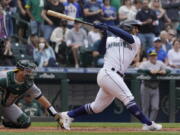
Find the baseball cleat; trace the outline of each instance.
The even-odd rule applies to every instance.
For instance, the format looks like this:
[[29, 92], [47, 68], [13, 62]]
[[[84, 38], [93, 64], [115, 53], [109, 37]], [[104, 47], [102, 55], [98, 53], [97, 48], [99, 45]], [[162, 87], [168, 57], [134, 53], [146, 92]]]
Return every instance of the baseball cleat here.
[[142, 128], [142, 130], [149, 131], [161, 130], [162, 129], [162, 125], [160, 124], [158, 124], [153, 121], [152, 120], [152, 125], [150, 125], [144, 124]]
[[60, 120], [61, 124], [61, 128], [68, 130], [70, 130], [70, 126], [73, 120], [73, 118], [69, 117], [67, 113], [68, 112], [63, 112], [59, 115], [61, 115], [61, 119]]

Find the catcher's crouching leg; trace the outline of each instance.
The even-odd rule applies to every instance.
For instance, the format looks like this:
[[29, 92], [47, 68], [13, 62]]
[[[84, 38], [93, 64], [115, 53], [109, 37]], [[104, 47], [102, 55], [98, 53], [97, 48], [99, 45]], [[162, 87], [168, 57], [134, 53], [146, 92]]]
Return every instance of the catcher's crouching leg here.
[[4, 119], [2, 123], [5, 127], [10, 128], [27, 128], [31, 125], [31, 121], [29, 116], [28, 116], [24, 113], [22, 113], [17, 120], [17, 123], [14, 123], [10, 121]]

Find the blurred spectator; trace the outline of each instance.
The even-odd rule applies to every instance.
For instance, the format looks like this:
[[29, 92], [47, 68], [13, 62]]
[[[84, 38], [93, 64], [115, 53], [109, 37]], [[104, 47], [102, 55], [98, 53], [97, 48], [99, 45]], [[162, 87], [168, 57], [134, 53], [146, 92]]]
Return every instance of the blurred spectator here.
[[180, 37], [180, 22], [177, 28], [177, 37]]
[[0, 1], [4, 9], [5, 8], [9, 8], [9, 4], [10, 4], [12, 0], [2, 0]]
[[[96, 0], [98, 4], [102, 5], [103, 4], [103, 0]], [[84, 4], [86, 4], [92, 0], [81, 0], [84, 1]], [[80, 0], [76, 0], [79, 1], [80, 1]]]
[[10, 38], [9, 38], [5, 40], [4, 41], [2, 45], [1, 43], [1, 52], [0, 50], [1, 54], [1, 60], [2, 58], [1, 62], [1, 65], [4, 66], [13, 66], [15, 61], [12, 50], [12, 43]]
[[80, 23], [76, 23], [75, 21], [74, 27], [68, 32], [67, 37], [67, 42], [66, 40], [67, 46], [69, 46], [70, 47], [72, 51], [75, 64], [75, 67], [78, 68], [79, 66], [79, 48], [82, 46], [88, 46], [87, 38], [87, 34], [85, 30], [82, 27], [81, 29], [81, 25]]
[[103, 23], [110, 25], [115, 25], [115, 21], [117, 17], [116, 15], [116, 11], [115, 8], [110, 5], [110, 0], [104, 0], [104, 5], [102, 9], [103, 10], [103, 14], [102, 17]]
[[89, 22], [93, 22], [97, 20], [100, 20], [102, 16], [102, 10], [101, 5], [96, 1], [98, 0], [91, 0], [84, 5], [84, 9], [83, 12], [84, 10], [84, 14], [85, 20], [87, 20]]
[[157, 22], [157, 17], [155, 11], [149, 8], [148, 3], [149, 1], [148, 0], [144, 0], [143, 3], [143, 5], [142, 10], [139, 11], [136, 16], [136, 19], [141, 21], [142, 23], [142, 25], [140, 29], [139, 37], [143, 46], [144, 49], [146, 50], [151, 47], [152, 47], [153, 41], [154, 36], [155, 38], [154, 32], [155, 26]]
[[169, 50], [168, 54], [168, 58], [169, 66], [173, 68], [180, 68], [180, 40], [176, 40], [178, 39], [174, 40], [173, 44], [173, 48], [170, 50]]
[[98, 29], [96, 29], [93, 27], [88, 33], [88, 45], [92, 47], [96, 41], [97, 42], [99, 39], [100, 41], [101, 35]]
[[93, 66], [98, 67], [102, 67], [104, 63], [104, 55], [100, 53], [102, 52], [98, 51], [100, 50], [100, 47], [99, 47], [101, 40], [99, 40], [95, 42], [92, 48], [93, 64], [92, 62]]
[[155, 37], [157, 38], [154, 38], [154, 45], [153, 43], [154, 47], [150, 48], [147, 50], [147, 54], [150, 52], [155, 51], [157, 54], [157, 59], [165, 63], [166, 64], [168, 64], [167, 55], [167, 54], [162, 48], [162, 42], [160, 38], [159, 37]]
[[9, 4], [11, 3], [11, 0], [2, 0], [1, 2], [1, 6], [2, 6], [4, 10], [5, 20], [4, 19], [6, 26], [5, 24], [6, 28], [6, 33], [8, 37], [9, 37], [13, 36], [14, 32], [13, 20], [11, 15], [12, 15], [11, 9]]
[[[77, 0], [68, 0], [68, 2], [64, 3], [65, 9], [65, 14], [74, 18], [80, 18], [81, 16], [81, 9], [80, 5], [75, 1]], [[72, 21], [68, 21], [68, 27], [71, 28], [73, 27], [74, 22]]]
[[26, 52], [28, 56], [33, 56], [33, 53], [34, 49], [38, 47], [38, 36], [34, 34], [33, 36], [33, 34], [29, 36], [27, 42], [26, 48]]
[[119, 8], [119, 19], [120, 21], [129, 20], [135, 19], [136, 14], [136, 10], [134, 6], [132, 6], [132, 1], [130, 0], [125, 0], [124, 3], [124, 5]]
[[45, 5], [43, 11], [42, 9], [42, 14], [41, 14], [44, 20], [45, 20], [44, 25], [44, 30], [45, 30], [44, 34], [44, 38], [48, 41], [50, 40], [50, 37], [53, 30], [57, 27], [58, 27], [61, 21], [61, 19], [47, 15], [47, 11], [50, 10], [52, 10], [60, 13], [64, 13], [64, 5], [60, 2], [58, 1], [60, 0], [51, 0], [47, 1]]
[[39, 39], [39, 43], [37, 48], [34, 49], [33, 53], [34, 61], [37, 63], [38, 67], [55, 67], [57, 66], [56, 61], [55, 53], [54, 52], [52, 48], [52, 47], [49, 46], [47, 40], [46, 42], [45, 38], [41, 37]]
[[84, 5], [84, 1], [82, 0], [76, 0], [80, 7], [80, 17], [82, 17], [83, 19], [84, 15], [83, 11]]
[[[18, 10], [19, 15], [20, 19], [24, 20], [25, 21], [29, 22], [29, 18], [27, 14], [27, 12], [25, 8], [25, 6], [27, 2], [27, 0], [17, 0]], [[20, 21], [18, 23], [18, 36], [21, 38], [25, 38], [26, 35], [27, 37], [26, 33], [28, 29], [28, 25], [24, 22]]]
[[180, 7], [180, 1], [178, 0], [162, 0], [162, 6], [165, 10], [166, 9], [168, 17], [170, 18], [173, 24], [172, 27], [173, 25], [174, 29], [176, 29], [179, 23], [180, 19], [180, 13], [179, 15]]
[[158, 19], [158, 25], [155, 26], [155, 32], [156, 36], [159, 36], [161, 30], [162, 31], [164, 29], [165, 25], [166, 22], [170, 24], [171, 22], [171, 21], [167, 15], [165, 11], [162, 7], [160, 1], [161, 0], [152, 0], [151, 4], [151, 8], [155, 11]]
[[5, 12], [1, 4], [0, 5], [0, 38], [1, 40], [7, 38], [7, 32], [6, 19]]
[[27, 0], [26, 6], [25, 6], [27, 13], [30, 18], [30, 22], [31, 34], [33, 34], [42, 35], [43, 31], [43, 20], [41, 16], [41, 13], [44, 6], [44, 0]]
[[122, 4], [122, 1], [124, 0], [111, 0], [111, 6], [113, 6], [116, 10], [117, 13], [119, 8]]
[[27, 114], [27, 115], [32, 117], [33, 116], [42, 116], [44, 113], [44, 111], [39, 103], [33, 99], [30, 95], [25, 95], [17, 104], [21, 109], [21, 110]]
[[67, 27], [67, 21], [62, 20], [60, 25], [58, 26], [60, 27], [55, 28], [53, 32], [52, 33], [50, 40], [51, 42], [55, 43], [54, 47], [55, 55], [56, 53], [57, 62], [60, 63], [64, 64], [67, 63], [67, 44], [66, 46], [67, 35], [69, 31], [69, 29]]
[[160, 38], [162, 42], [162, 49], [167, 53], [172, 47], [172, 43], [171, 45], [168, 41], [168, 37], [169, 35], [167, 31], [161, 31], [160, 36]]
[[62, 3], [64, 3], [68, 1], [69, 0], [58, 0]]
[[[156, 120], [159, 108], [159, 82], [156, 80], [152, 80], [153, 79], [149, 80], [143, 80], [141, 84], [141, 97], [142, 109], [145, 115], [150, 118], [150, 120], [154, 121]], [[150, 51], [148, 54], [148, 61], [142, 62], [139, 68], [138, 72], [142, 73], [146, 75], [148, 74], [149, 75], [154, 76], [159, 75], [163, 75], [169, 72], [166, 67], [166, 65], [162, 62], [157, 60], [157, 53], [154, 51]]]
[[169, 29], [168, 32], [168, 43], [172, 46], [173, 43], [176, 38], [176, 31], [172, 29]]
[[141, 53], [140, 55], [141, 51], [140, 48], [137, 53], [130, 66], [133, 68], [139, 67], [140, 63], [140, 57]]
[[136, 15], [138, 11], [139, 12], [141, 10], [142, 6], [142, 0], [134, 0], [134, 5], [133, 5], [135, 9], [135, 10]]

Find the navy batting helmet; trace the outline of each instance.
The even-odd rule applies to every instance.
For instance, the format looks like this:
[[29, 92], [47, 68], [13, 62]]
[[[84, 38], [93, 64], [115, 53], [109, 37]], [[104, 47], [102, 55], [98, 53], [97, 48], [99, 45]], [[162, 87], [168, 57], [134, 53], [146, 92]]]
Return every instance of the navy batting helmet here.
[[141, 22], [137, 20], [126, 20], [122, 22], [119, 24], [119, 27], [128, 32], [132, 32], [133, 27], [135, 26], [139, 28], [141, 26]]

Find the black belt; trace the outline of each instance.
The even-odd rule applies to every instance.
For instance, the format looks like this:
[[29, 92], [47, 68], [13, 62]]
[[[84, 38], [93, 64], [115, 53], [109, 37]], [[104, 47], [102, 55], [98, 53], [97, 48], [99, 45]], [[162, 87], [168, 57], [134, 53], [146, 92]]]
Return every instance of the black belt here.
[[117, 71], [115, 72], [123, 78], [125, 75], [121, 73], [120, 72], [115, 70], [115, 68], [111, 68], [112, 71]]

